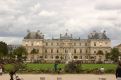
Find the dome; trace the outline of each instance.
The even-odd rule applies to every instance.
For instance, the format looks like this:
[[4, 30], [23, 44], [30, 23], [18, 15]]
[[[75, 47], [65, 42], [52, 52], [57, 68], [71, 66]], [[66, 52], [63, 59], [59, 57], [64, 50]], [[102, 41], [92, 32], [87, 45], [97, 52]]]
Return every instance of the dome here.
[[37, 32], [28, 32], [28, 34], [23, 38], [26, 39], [44, 39], [44, 35], [42, 35], [42, 32], [41, 34], [38, 30]]

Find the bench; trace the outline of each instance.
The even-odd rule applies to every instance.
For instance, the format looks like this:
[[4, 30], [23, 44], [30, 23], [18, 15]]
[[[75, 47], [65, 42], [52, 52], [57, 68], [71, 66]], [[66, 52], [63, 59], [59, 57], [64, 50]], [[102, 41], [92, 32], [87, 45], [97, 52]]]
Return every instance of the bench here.
[[99, 78], [99, 80], [106, 80], [106, 78]]
[[62, 80], [62, 78], [61, 77], [57, 77], [57, 80]]
[[45, 80], [45, 77], [40, 77], [40, 80]]

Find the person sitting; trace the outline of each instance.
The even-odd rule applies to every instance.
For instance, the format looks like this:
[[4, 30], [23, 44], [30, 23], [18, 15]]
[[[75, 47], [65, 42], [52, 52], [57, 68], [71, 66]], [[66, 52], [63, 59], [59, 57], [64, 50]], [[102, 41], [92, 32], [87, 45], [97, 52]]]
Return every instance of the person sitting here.
[[0, 67], [0, 74], [1, 76], [3, 71], [1, 65]]
[[104, 74], [104, 67], [101, 67], [100, 70], [100, 74]]

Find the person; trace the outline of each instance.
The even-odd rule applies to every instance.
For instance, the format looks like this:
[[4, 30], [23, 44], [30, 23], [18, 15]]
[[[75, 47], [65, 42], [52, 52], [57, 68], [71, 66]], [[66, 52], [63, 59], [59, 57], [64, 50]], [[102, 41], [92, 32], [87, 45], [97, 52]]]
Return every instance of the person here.
[[0, 74], [1, 76], [3, 71], [1, 65], [0, 67]]
[[21, 80], [18, 75], [17, 77], [16, 75], [16, 80]]
[[10, 80], [14, 80], [13, 77], [13, 75], [15, 75], [17, 71], [18, 70], [12, 70], [9, 72], [10, 78]]
[[101, 67], [100, 70], [100, 74], [104, 74], [104, 67]]
[[58, 70], [58, 74], [60, 74], [62, 69], [60, 67]]
[[56, 63], [55, 62], [54, 67], [55, 73], [57, 70], [58, 64]]
[[118, 64], [118, 66], [117, 66], [115, 75], [117, 80], [121, 80], [121, 61], [119, 61]]

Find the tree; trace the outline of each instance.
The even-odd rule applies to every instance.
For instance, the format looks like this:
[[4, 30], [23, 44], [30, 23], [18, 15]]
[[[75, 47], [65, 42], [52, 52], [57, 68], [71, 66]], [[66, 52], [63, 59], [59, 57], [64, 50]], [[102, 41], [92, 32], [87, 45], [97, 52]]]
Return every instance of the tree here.
[[115, 48], [111, 49], [111, 51], [109, 55], [108, 53], [107, 57], [109, 57], [109, 59], [115, 62], [117, 62], [119, 58], [119, 56], [121, 56], [120, 52], [119, 52], [118, 48]]
[[25, 47], [21, 46], [17, 48], [13, 51], [13, 53], [17, 58], [17, 60], [21, 61], [26, 57], [28, 53]]
[[32, 63], [35, 59], [35, 54], [38, 54], [39, 50], [34, 48], [31, 50], [32, 58]]
[[111, 57], [110, 53], [107, 53], [105, 56], [107, 60], [111, 59]]
[[102, 57], [104, 54], [102, 50], [99, 50], [96, 55], [100, 56], [99, 57], [99, 58], [98, 62], [101, 63], [102, 63]]
[[0, 44], [0, 59], [2, 59], [6, 56], [8, 55], [8, 48], [6, 43], [1, 41]]

